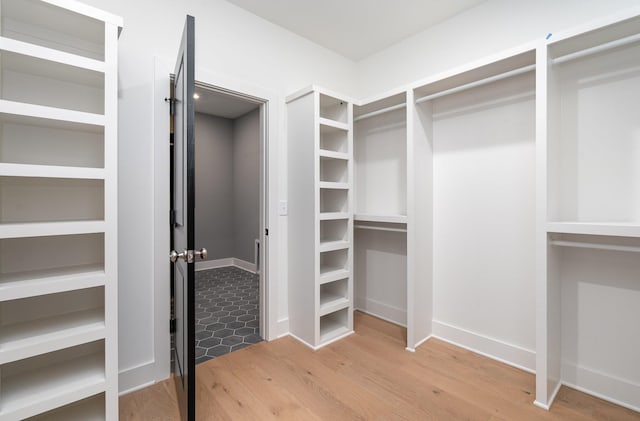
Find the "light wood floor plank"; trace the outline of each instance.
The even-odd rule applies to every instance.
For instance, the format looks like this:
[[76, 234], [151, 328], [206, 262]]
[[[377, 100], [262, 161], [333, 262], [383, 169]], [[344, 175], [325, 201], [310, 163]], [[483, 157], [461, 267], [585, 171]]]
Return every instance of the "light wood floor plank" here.
[[[196, 408], [199, 420], [376, 420], [593, 420], [640, 421], [640, 414], [565, 387], [561, 389], [551, 410], [545, 411], [533, 405], [535, 386], [534, 375], [438, 340], [431, 339], [412, 353], [405, 351], [406, 329], [361, 313], [355, 313], [356, 333], [315, 352], [290, 337], [260, 343], [199, 365], [196, 370]], [[173, 381], [170, 379], [120, 398], [120, 421], [179, 421]]]

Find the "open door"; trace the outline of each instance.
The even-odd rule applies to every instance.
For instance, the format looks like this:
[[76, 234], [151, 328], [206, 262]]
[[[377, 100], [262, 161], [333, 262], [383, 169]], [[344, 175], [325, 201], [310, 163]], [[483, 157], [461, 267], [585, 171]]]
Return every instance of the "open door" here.
[[176, 64], [171, 108], [174, 128], [174, 142], [172, 162], [173, 178], [172, 216], [171, 221], [173, 231], [170, 257], [174, 280], [175, 328], [175, 350], [173, 372], [178, 399], [183, 421], [195, 421], [195, 265], [194, 261], [196, 257], [206, 254], [206, 250], [194, 251], [195, 151], [195, 138], [194, 127], [195, 111], [193, 95], [195, 86], [194, 73], [194, 17], [187, 16]]

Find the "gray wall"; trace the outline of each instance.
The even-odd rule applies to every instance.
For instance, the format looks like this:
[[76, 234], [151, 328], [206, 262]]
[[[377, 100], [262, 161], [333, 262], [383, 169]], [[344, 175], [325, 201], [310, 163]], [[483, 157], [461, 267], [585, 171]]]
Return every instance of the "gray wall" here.
[[209, 252], [207, 260], [213, 260], [234, 257], [254, 264], [254, 242], [259, 234], [259, 230], [260, 132], [260, 113], [257, 109], [234, 120], [196, 113], [196, 173], [195, 244], [196, 250], [204, 246]]
[[234, 154], [233, 179], [235, 239], [234, 257], [256, 264], [254, 253], [255, 241], [259, 234], [260, 150], [260, 110], [256, 109], [235, 120], [234, 125]]
[[233, 225], [233, 181], [231, 176], [233, 169], [233, 120], [196, 113], [196, 138], [195, 155], [196, 167], [195, 186], [196, 190], [195, 207], [195, 249], [206, 247], [209, 253], [208, 260], [232, 257], [234, 240]]

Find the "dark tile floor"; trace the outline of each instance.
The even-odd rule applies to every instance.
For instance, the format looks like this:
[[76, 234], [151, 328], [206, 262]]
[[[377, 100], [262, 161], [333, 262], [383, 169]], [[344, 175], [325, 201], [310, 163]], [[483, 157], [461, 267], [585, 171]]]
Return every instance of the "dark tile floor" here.
[[259, 275], [234, 267], [224, 267], [215, 269], [196, 271], [195, 311], [196, 323], [195, 333], [196, 343], [196, 364], [200, 363], [262, 341], [259, 332]]

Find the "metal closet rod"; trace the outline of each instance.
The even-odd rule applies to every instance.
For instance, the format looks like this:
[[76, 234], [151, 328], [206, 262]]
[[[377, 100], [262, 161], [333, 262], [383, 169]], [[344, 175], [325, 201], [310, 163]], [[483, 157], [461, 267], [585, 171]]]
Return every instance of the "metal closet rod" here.
[[397, 232], [401, 232], [406, 233], [407, 229], [396, 228], [382, 227], [370, 225], [356, 224], [353, 226], [357, 229], [362, 229], [377, 230], [382, 231]]
[[618, 39], [613, 41], [589, 48], [565, 55], [551, 60], [551, 64], [560, 64], [594, 54], [630, 44], [635, 42], [640, 41], [640, 34], [636, 34], [627, 37]]
[[354, 122], [358, 121], [372, 117], [392, 111], [404, 108], [406, 108], [406, 103], [402, 103], [375, 111], [358, 116], [354, 118]]
[[551, 240], [550, 244], [554, 246], [581, 248], [603, 250], [617, 251], [630, 252], [640, 252], [640, 247], [630, 246], [616, 245], [595, 243], [581, 242], [570, 241], [556, 240]]
[[415, 100], [416, 104], [424, 102], [473, 88], [491, 83], [508, 78], [535, 70], [535, 64], [531, 64], [523, 67], [499, 74], [472, 82], [428, 95]]

